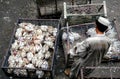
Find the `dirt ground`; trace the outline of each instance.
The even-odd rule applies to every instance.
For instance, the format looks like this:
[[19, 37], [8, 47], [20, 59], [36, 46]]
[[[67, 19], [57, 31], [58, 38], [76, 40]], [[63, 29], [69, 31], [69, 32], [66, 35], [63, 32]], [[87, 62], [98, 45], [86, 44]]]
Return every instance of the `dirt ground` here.
[[[4, 56], [5, 56], [7, 48], [8, 48], [10, 39], [14, 28], [19, 17], [20, 18], [31, 18], [36, 19], [38, 15], [37, 8], [35, 3], [34, 0], [0, 0], [0, 64], [2, 64]], [[120, 38], [120, 11], [120, 10], [119, 6], [120, 8], [120, 0], [106, 0], [107, 6], [108, 18], [111, 19], [111, 20], [115, 18], [116, 20], [116, 24], [119, 35]], [[57, 59], [56, 65], [57, 69], [56, 72], [55, 79], [67, 79], [67, 77], [63, 74], [64, 66], [64, 59], [60, 57], [63, 55], [59, 54], [57, 56], [58, 61]], [[1, 69], [0, 70], [0, 79], [8, 79], [7, 75], [6, 77], [5, 75]], [[100, 3], [104, 0], [92, 0], [92, 3]], [[59, 51], [63, 53], [63, 50], [59, 49]], [[59, 66], [60, 64], [58, 63], [62, 63], [61, 66]]]
[[[34, 2], [32, 1], [34, 0], [0, 0], [0, 66], [6, 53], [6, 51], [8, 47], [12, 33], [16, 23], [19, 17], [20, 18], [36, 18], [37, 12], [36, 6]], [[0, 68], [0, 79], [8, 79], [4, 74]]]

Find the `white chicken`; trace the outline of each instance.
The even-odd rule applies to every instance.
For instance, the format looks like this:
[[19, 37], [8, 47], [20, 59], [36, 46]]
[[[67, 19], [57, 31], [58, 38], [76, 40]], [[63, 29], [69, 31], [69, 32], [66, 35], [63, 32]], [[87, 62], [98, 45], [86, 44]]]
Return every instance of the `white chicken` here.
[[27, 58], [30, 62], [31, 61], [33, 57], [33, 53], [32, 52], [28, 52], [27, 54]]
[[47, 31], [48, 30], [48, 26], [46, 25], [42, 25], [40, 26], [42, 31]]
[[44, 69], [48, 69], [49, 67], [49, 66], [48, 62], [44, 60], [42, 64], [41, 63], [41, 68]]
[[18, 28], [15, 34], [16, 39], [17, 38], [22, 37], [22, 34], [24, 30], [22, 28]]
[[33, 64], [30, 63], [24, 66], [27, 68], [31, 68], [34, 69], [35, 68]]
[[42, 78], [44, 74], [44, 72], [39, 70], [37, 70], [36, 73], [37, 76], [38, 74], [38, 78]]
[[49, 51], [45, 53], [45, 59], [49, 59], [51, 57], [51, 53]]

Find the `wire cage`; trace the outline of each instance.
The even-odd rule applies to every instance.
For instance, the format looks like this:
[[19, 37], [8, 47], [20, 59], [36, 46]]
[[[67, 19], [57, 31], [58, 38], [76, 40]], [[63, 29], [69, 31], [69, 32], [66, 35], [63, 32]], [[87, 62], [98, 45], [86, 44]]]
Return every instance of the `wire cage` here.
[[66, 27], [68, 25], [69, 26], [78, 24], [89, 23], [95, 21], [96, 17], [99, 16], [106, 16], [107, 18], [107, 14], [106, 3], [104, 0], [103, 3], [92, 3], [90, 2], [92, 1], [88, 1], [91, 3], [86, 4], [78, 4], [70, 5], [65, 2], [64, 2], [63, 6], [64, 4], [64, 14], [63, 15], [65, 16], [63, 16], [66, 21]]
[[[12, 34], [11, 40], [9, 46], [9, 47], [4, 58], [4, 60], [2, 64], [2, 69], [5, 73], [7, 76], [15, 78], [17, 77], [18, 78], [23, 78], [28, 79], [32, 78], [32, 79], [36, 78], [34, 79], [38, 78], [38, 75], [36, 75], [36, 71], [39, 70], [43, 71], [44, 73], [43, 77], [41, 78], [43, 79], [47, 79], [45, 78], [49, 79], [53, 79], [54, 74], [54, 70], [55, 56], [57, 51], [58, 37], [58, 33], [60, 28], [59, 27], [59, 20], [57, 19], [28, 19], [22, 18], [24, 19], [19, 19], [17, 24], [15, 28], [14, 29], [13, 36]], [[15, 40], [15, 36], [14, 36], [16, 31], [18, 27], [18, 24], [22, 23], [22, 22], [35, 24], [36, 25], [40, 25], [38, 26], [42, 25], [46, 25], [51, 26], [57, 28], [57, 33], [55, 38], [54, 49], [51, 57], [50, 57], [48, 61], [49, 61], [49, 65], [50, 65], [48, 69], [44, 69], [36, 67], [37, 68], [32, 68], [18, 67], [9, 67], [8, 60], [9, 56], [11, 55], [10, 51], [11, 45]], [[21, 74], [17, 75], [16, 73], [15, 75], [13, 71], [17, 70], [15, 71], [21, 71], [21, 73], [25, 73], [23, 72], [27, 73], [25, 75]], [[12, 70], [12, 72], [10, 73], [7, 71]]]
[[[119, 79], [120, 77], [118, 74], [119, 72], [120, 67], [120, 63], [119, 59], [105, 59], [107, 58], [103, 59], [101, 64], [98, 66], [94, 66], [96, 67], [91, 66], [87, 67], [87, 66], [80, 69], [78, 77], [78, 79]], [[63, 44], [63, 48], [65, 53], [65, 59], [66, 67], [69, 68], [72, 66], [73, 62], [77, 60], [80, 57], [78, 56], [71, 56], [67, 54], [72, 47], [78, 42], [80, 42], [89, 37], [90, 36], [86, 34], [88, 29], [93, 28], [95, 27], [95, 23], [86, 23], [82, 24], [69, 26], [69, 28], [65, 27], [67, 28], [62, 29], [64, 34], [64, 31], [67, 35], [68, 34], [67, 40], [62, 40]], [[73, 42], [72, 43], [69, 39], [69, 32], [73, 32], [78, 33], [81, 37], [77, 40], [76, 40]], [[112, 25], [114, 29], [115, 27], [116, 33], [117, 31], [116, 26], [114, 22]], [[118, 39], [119, 41], [119, 37], [115, 37]], [[70, 29], [69, 30], [69, 31], [66, 30]], [[118, 36], [118, 33], [117, 34]]]
[[[120, 69], [119, 65], [116, 65], [120, 62], [113, 62], [115, 63], [111, 63], [115, 65], [115, 66], [110, 65], [110, 63], [105, 64], [107, 63], [102, 63], [103, 66], [95, 67], [89, 67], [81, 68], [80, 70], [80, 74], [78, 79], [119, 79], [120, 78], [119, 74], [118, 74]], [[90, 75], [87, 75], [88, 74]]]

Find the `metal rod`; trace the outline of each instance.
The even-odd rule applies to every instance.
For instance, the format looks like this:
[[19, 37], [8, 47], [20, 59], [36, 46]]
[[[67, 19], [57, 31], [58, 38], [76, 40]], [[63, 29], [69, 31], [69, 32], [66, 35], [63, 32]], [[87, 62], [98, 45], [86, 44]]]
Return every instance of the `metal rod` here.
[[64, 19], [68, 18], [67, 17], [66, 14], [67, 16], [66, 7], [66, 2], [63, 3], [64, 9]]
[[103, 1], [104, 7], [104, 14], [107, 18], [107, 10], [106, 5], [106, 1]]
[[79, 5], [65, 5], [69, 8], [70, 6], [71, 8], [74, 7], [78, 7], [85, 6], [96, 5], [105, 5], [102, 3], [97, 3], [95, 4], [91, 4]]
[[105, 13], [98, 13], [96, 14], [67, 14], [67, 16], [83, 16], [90, 15], [88, 16], [97, 15], [101, 15]]
[[96, 69], [94, 68], [103, 69], [107, 69], [114, 68], [112, 69], [116, 68], [120, 69], [120, 67], [84, 67], [87, 69]]
[[[93, 22], [89, 23], [85, 23], [83, 24], [73, 25], [69, 26], [69, 28], [76, 27], [80, 27], [86, 25], [94, 24], [95, 26], [95, 23]], [[67, 27], [62, 27], [61, 30], [67, 29]]]
[[68, 44], [67, 49], [68, 50], [67, 53], [69, 53], [70, 45], [69, 33], [69, 29], [68, 22], [66, 22], [67, 30], [67, 46]]
[[87, 23], [75, 25], [68, 26], [71, 27], [76, 27], [86, 25], [94, 24], [95, 26], [95, 23], [93, 23], [95, 22]]

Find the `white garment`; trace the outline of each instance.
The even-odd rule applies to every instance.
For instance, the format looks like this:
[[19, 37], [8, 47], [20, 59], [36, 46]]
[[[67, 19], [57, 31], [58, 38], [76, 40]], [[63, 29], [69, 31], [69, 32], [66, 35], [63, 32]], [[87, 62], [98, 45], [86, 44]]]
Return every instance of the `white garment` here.
[[[84, 53], [82, 52], [87, 52], [91, 49], [90, 48], [93, 49], [94, 50], [99, 49], [99, 50], [103, 48], [102, 46], [103, 43], [103, 45], [107, 43], [110, 44], [111, 42], [111, 41], [107, 36], [106, 38], [105, 34], [97, 34], [93, 37], [90, 37], [81, 42], [82, 43], [78, 43], [72, 48], [74, 49], [71, 49], [69, 53], [74, 56], [75, 55], [79, 55], [77, 54], [81, 55], [79, 54], [83, 55]], [[104, 48], [106, 48], [106, 50], [108, 46], [107, 44]], [[88, 50], [87, 51], [88, 48], [90, 49]]]

